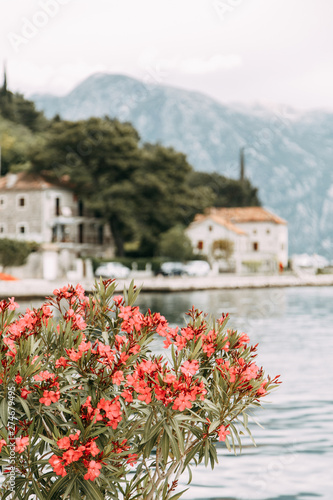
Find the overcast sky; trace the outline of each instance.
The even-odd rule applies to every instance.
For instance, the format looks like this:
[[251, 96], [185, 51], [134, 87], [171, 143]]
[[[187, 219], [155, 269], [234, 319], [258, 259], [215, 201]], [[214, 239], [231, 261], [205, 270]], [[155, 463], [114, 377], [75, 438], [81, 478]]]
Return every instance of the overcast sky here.
[[329, 0], [0, 0], [0, 64], [6, 61], [9, 87], [29, 95], [36, 92], [65, 94], [86, 77], [96, 72], [121, 73], [153, 82], [201, 91], [225, 103], [235, 102], [273, 104], [287, 104], [300, 109], [324, 108], [333, 111], [333, 1]]

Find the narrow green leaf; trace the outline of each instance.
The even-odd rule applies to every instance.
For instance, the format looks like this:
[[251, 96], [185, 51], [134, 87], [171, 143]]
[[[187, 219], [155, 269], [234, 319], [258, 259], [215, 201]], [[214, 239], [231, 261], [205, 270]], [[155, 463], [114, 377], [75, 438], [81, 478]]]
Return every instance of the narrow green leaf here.
[[181, 491], [181, 492], [176, 494], [172, 496], [169, 500], [177, 500], [187, 491], [188, 491], [189, 488], [184, 489], [186, 490]]
[[180, 460], [180, 453], [178, 445], [173, 435], [172, 430], [167, 424], [163, 424], [165, 425], [163, 426], [167, 433], [168, 433], [171, 445], [172, 451], [177, 460]]
[[165, 430], [164, 432], [161, 441], [161, 447], [163, 460], [165, 464], [166, 464], [168, 460], [169, 452], [170, 441], [168, 433]]

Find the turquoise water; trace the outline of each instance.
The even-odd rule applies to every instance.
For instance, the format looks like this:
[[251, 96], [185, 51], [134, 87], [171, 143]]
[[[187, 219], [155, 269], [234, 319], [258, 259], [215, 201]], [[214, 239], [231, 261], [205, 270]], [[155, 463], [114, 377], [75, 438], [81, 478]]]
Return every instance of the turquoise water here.
[[[223, 312], [230, 312], [232, 325], [249, 334], [252, 343], [259, 343], [258, 365], [263, 365], [267, 374], [281, 374], [282, 384], [277, 391], [271, 394], [264, 410], [257, 412], [256, 416], [263, 428], [253, 423], [251, 429], [257, 444], [256, 448], [248, 441], [244, 441], [245, 447], [241, 455], [235, 456], [222, 447], [218, 448], [219, 463], [213, 471], [203, 466], [196, 467], [190, 488], [182, 498], [190, 500], [333, 500], [333, 287], [328, 287], [192, 292], [168, 294], [142, 294], [137, 303], [144, 309], [149, 307], [154, 311], [160, 311], [172, 323], [183, 324], [184, 314], [192, 305], [217, 316]], [[186, 488], [186, 478], [182, 478], [182, 489]]]

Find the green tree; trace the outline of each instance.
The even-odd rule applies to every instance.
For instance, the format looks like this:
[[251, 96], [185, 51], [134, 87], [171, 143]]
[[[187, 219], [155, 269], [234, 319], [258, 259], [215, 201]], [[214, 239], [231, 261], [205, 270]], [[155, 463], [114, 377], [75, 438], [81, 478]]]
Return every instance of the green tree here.
[[260, 206], [261, 204], [258, 195], [258, 189], [252, 186], [249, 180], [245, 178], [241, 180], [231, 179], [217, 173], [192, 172], [192, 173], [189, 177], [189, 185], [194, 188], [198, 186], [207, 186], [214, 192], [214, 199], [213, 206], [218, 207], [233, 207], [256, 206]]
[[179, 223], [187, 225], [197, 212], [210, 205], [213, 198], [211, 190], [205, 187], [191, 188], [188, 183], [188, 176], [193, 170], [187, 161], [185, 155], [159, 145], [140, 145], [138, 133], [130, 123], [121, 123], [117, 120], [94, 118], [84, 121], [73, 122], [63, 121], [53, 121], [45, 134], [43, 147], [34, 148], [30, 157], [33, 168], [43, 174], [60, 181], [66, 179], [79, 195], [95, 213], [109, 223], [115, 242], [118, 256], [124, 255], [124, 246], [126, 242], [138, 242], [139, 254], [148, 256], [156, 254], [159, 240], [159, 235]]
[[193, 250], [191, 241], [186, 234], [184, 230], [184, 227], [180, 225], [176, 225], [160, 235], [160, 239], [158, 247], [160, 255], [177, 261], [183, 261], [191, 259], [193, 256]]

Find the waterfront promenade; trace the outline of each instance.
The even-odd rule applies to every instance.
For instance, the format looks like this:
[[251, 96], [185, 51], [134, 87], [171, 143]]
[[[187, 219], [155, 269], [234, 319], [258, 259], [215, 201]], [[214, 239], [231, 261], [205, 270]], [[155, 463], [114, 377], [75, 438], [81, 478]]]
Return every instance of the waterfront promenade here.
[[[333, 274], [323, 275], [312, 275], [308, 274], [298, 275], [287, 274], [267, 276], [253, 275], [249, 276], [226, 275], [218, 275], [202, 277], [161, 277], [163, 276], [149, 277], [135, 273], [132, 278], [124, 279], [117, 279], [118, 285], [118, 290], [120, 293], [125, 284], [127, 288], [133, 278], [136, 285], [142, 287], [142, 291], [171, 292], [201, 290], [224, 289], [257, 288], [287, 287], [308, 286], [333, 286]], [[68, 284], [68, 279], [50, 281], [39, 279], [25, 279], [27, 280], [9, 281], [0, 281], [0, 299], [14, 296], [18, 298], [42, 298], [48, 295], [52, 295], [53, 290]], [[92, 289], [94, 281], [84, 279], [79, 281], [84, 287], [88, 291]], [[76, 281], [70, 284], [76, 285]]]

